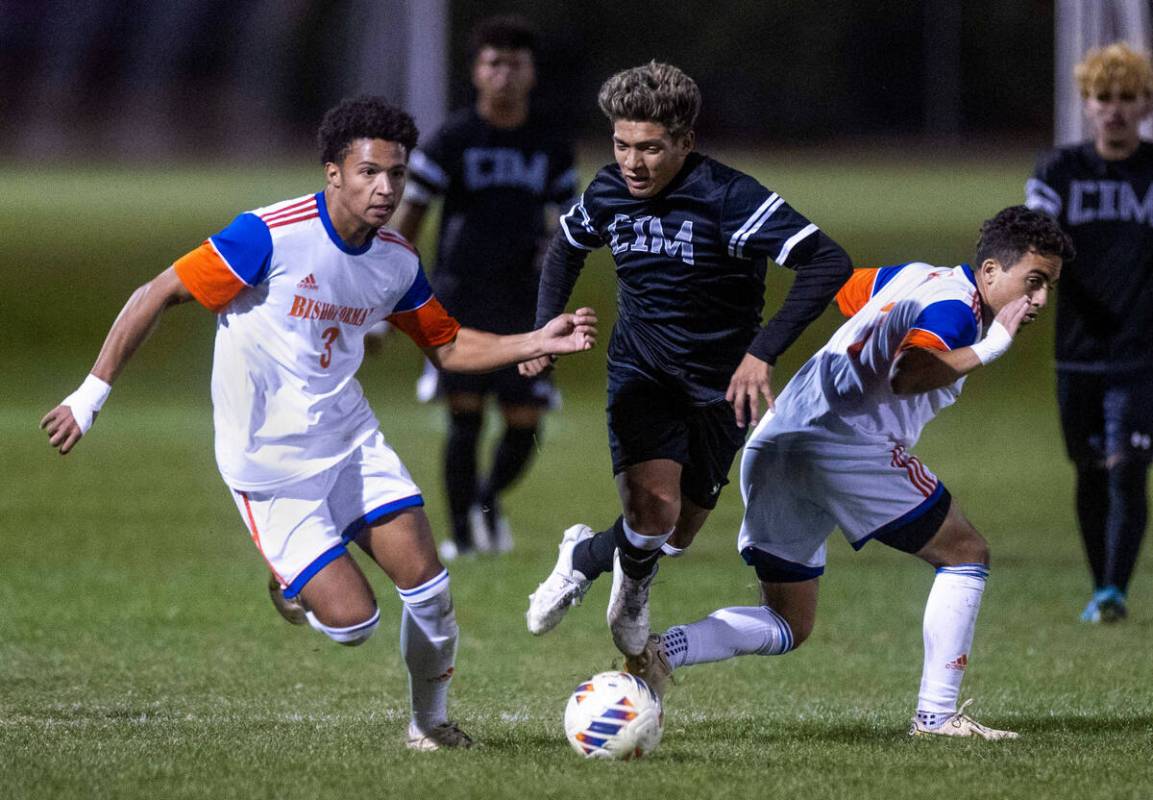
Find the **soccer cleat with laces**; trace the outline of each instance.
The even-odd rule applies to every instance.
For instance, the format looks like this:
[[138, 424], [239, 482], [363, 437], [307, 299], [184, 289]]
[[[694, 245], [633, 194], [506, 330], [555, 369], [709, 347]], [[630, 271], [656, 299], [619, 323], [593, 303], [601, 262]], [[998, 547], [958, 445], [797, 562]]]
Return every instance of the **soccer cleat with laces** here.
[[1018, 738], [1019, 734], [1015, 732], [990, 728], [980, 724], [970, 717], [964, 714], [965, 710], [974, 700], [966, 700], [959, 709], [937, 726], [931, 728], [922, 724], [914, 717], [909, 732], [909, 736], [922, 736], [935, 735], [965, 737], [977, 737], [988, 740], [1005, 740]]
[[544, 634], [559, 624], [570, 607], [579, 604], [591, 584], [580, 572], [574, 571], [572, 564], [573, 551], [578, 543], [592, 537], [594, 532], [587, 525], [577, 524], [564, 531], [557, 560], [552, 572], [529, 597], [530, 604], [525, 616], [528, 629], [534, 636]]
[[408, 731], [407, 747], [412, 750], [423, 751], [435, 751], [443, 749], [468, 749], [474, 745], [474, 741], [453, 722], [447, 722], [434, 726], [427, 731], [422, 731], [411, 722]]
[[606, 616], [614, 644], [626, 657], [641, 655], [650, 636], [648, 600], [650, 587], [657, 570], [657, 564], [653, 562], [650, 574], [640, 579], [629, 576], [621, 569], [619, 548], [614, 554], [613, 582]]
[[304, 625], [307, 621], [307, 609], [299, 595], [291, 599], [284, 597], [283, 589], [278, 579], [270, 574], [268, 582], [268, 590], [271, 601], [278, 613], [288, 622], [295, 625]]
[[651, 634], [648, 639], [643, 650], [639, 655], [626, 657], [626, 672], [642, 679], [656, 694], [663, 701], [665, 690], [671, 678], [673, 670], [668, 658], [661, 636], [657, 634]]

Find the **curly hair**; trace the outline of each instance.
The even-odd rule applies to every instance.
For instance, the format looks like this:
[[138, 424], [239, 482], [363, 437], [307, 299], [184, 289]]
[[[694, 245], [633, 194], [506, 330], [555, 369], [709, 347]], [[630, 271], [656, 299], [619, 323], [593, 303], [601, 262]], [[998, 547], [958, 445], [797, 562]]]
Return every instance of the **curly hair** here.
[[996, 259], [1006, 271], [1019, 261], [1023, 256], [1032, 251], [1045, 256], [1059, 256], [1065, 263], [1075, 258], [1075, 249], [1070, 238], [1053, 218], [1022, 205], [1007, 207], [982, 224], [976, 248], [975, 263], [979, 265], [989, 258]]
[[1074, 76], [1082, 97], [1087, 98], [1092, 95], [1107, 92], [1115, 83], [1123, 91], [1148, 97], [1153, 96], [1153, 68], [1146, 53], [1136, 51], [1123, 43], [1117, 42], [1106, 46], [1089, 50], [1084, 59], [1074, 68]]
[[538, 38], [537, 33], [528, 20], [520, 15], [511, 14], [489, 17], [480, 21], [470, 34], [469, 49], [470, 56], [473, 61], [482, 49], [489, 47], [499, 50], [529, 50], [535, 57], [538, 49]]
[[598, 94], [598, 103], [603, 113], [614, 123], [619, 120], [660, 123], [675, 138], [692, 131], [701, 107], [701, 94], [696, 82], [674, 65], [652, 62], [620, 72], [605, 81]]
[[326, 112], [318, 129], [317, 140], [322, 164], [342, 162], [354, 140], [361, 139], [378, 139], [395, 142], [403, 146], [408, 154], [416, 147], [419, 134], [412, 117], [401, 109], [388, 103], [384, 98], [372, 96], [360, 96], [353, 98], [347, 98]]

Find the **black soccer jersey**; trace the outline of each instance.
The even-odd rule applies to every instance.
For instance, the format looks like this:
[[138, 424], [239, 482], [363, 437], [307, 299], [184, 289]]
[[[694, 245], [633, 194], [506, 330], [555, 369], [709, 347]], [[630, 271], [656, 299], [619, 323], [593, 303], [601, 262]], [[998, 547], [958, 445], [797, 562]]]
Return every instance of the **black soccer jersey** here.
[[1063, 270], [1057, 295], [1056, 352], [1058, 368], [1075, 371], [1110, 372], [1153, 366], [1153, 151], [1153, 144], [1143, 142], [1130, 158], [1119, 161], [1104, 160], [1091, 142], [1049, 151], [1039, 159], [1034, 175], [1026, 184], [1026, 205], [1054, 216], [1072, 238], [1078, 255]]
[[485, 122], [472, 107], [456, 112], [426, 145], [412, 152], [406, 200], [426, 206], [434, 194], [444, 196], [436, 259], [431, 281], [440, 300], [462, 324], [502, 333], [522, 331], [532, 325], [539, 277], [536, 255], [545, 231], [545, 206], [550, 203], [568, 206], [577, 192], [573, 149], [564, 132], [534, 116], [518, 129], [498, 129]]
[[[694, 152], [668, 187], [653, 198], [635, 198], [628, 192], [617, 164], [602, 169], [577, 202], [563, 217], [546, 258], [537, 313], [538, 326], [563, 309], [587, 252], [607, 244], [613, 253], [618, 280], [618, 317], [608, 349], [609, 363], [615, 369], [633, 370], [681, 388], [695, 403], [706, 404], [722, 400], [733, 373], [747, 351], [771, 363], [828, 304], [851, 270], [845, 253], [779, 196], [747, 175]], [[814, 266], [802, 281], [800, 271], [786, 303], [769, 326], [758, 334], [764, 299], [766, 269], [769, 258], [785, 267]]]

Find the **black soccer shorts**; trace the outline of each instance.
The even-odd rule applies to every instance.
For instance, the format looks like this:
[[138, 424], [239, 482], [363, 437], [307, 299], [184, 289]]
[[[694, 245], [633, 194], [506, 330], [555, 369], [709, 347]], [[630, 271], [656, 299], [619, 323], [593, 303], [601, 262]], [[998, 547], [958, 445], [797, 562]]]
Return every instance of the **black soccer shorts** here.
[[1057, 393], [1061, 424], [1068, 455], [1073, 462], [1103, 464], [1106, 460], [1120, 456], [1148, 463], [1153, 457], [1153, 376], [1146, 370], [1114, 374], [1086, 373], [1057, 370]]
[[705, 406], [692, 405], [682, 393], [638, 376], [610, 384], [607, 410], [608, 430], [614, 475], [635, 464], [654, 459], [669, 459], [682, 464], [681, 491], [690, 501], [704, 509], [714, 509], [723, 486], [727, 484], [730, 468], [745, 439], [745, 430], [738, 427], [732, 407], [724, 401]]

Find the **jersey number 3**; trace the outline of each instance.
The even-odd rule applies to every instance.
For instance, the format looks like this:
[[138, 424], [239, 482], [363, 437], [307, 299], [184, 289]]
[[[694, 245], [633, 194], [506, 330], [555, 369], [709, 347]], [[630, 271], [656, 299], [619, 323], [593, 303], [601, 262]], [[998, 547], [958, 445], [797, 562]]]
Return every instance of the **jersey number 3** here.
[[337, 326], [326, 328], [321, 334], [324, 350], [320, 356], [320, 367], [326, 369], [330, 366], [332, 359], [332, 345], [339, 336], [340, 330]]

